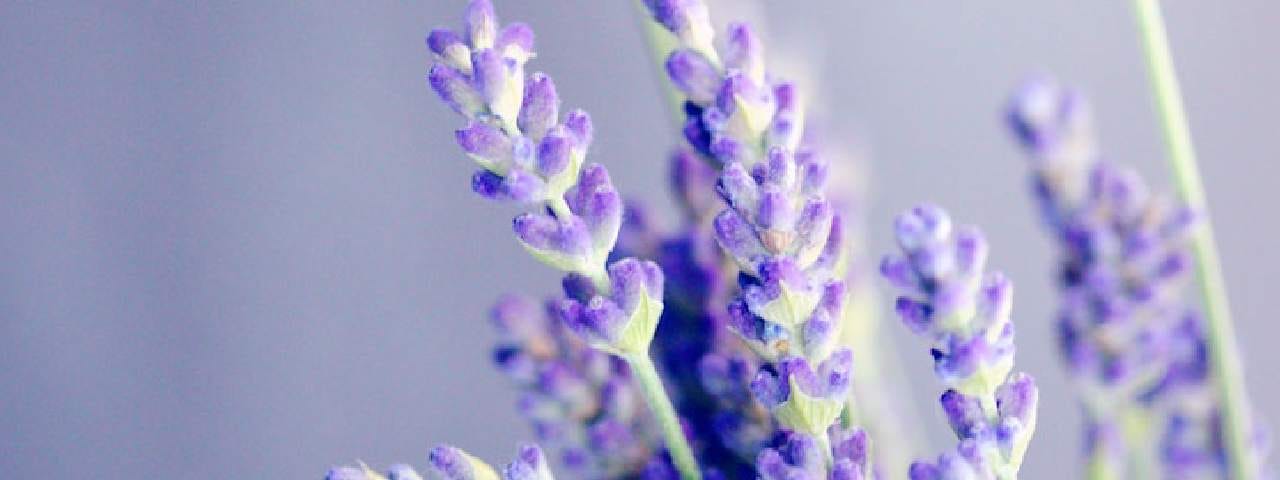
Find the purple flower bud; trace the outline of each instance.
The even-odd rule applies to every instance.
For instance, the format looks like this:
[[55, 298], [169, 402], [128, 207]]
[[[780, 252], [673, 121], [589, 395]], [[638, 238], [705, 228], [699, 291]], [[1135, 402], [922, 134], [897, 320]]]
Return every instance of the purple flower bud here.
[[767, 191], [761, 197], [756, 220], [756, 224], [761, 228], [768, 230], [777, 229], [787, 229], [795, 223], [797, 213], [791, 201], [783, 192], [773, 191]]
[[616, 240], [621, 226], [622, 214], [622, 200], [611, 183], [607, 170], [600, 164], [589, 164], [582, 169], [576, 186], [568, 191], [565, 198], [571, 210], [584, 221], [590, 232], [596, 248], [606, 251], [611, 250]]
[[560, 101], [555, 86], [551, 78], [540, 72], [531, 75], [526, 82], [522, 104], [517, 123], [521, 131], [527, 136], [534, 139], [540, 139], [557, 123]]
[[920, 334], [926, 333], [931, 326], [932, 322], [932, 313], [933, 307], [929, 304], [921, 302], [905, 297], [899, 297], [895, 303], [895, 311], [905, 324], [913, 333]]
[[721, 78], [717, 69], [701, 53], [688, 49], [678, 49], [671, 53], [666, 61], [665, 66], [669, 77], [675, 86], [679, 89], [693, 102], [700, 104], [706, 104], [714, 100], [720, 87]]
[[898, 216], [895, 221], [895, 236], [902, 249], [910, 251], [918, 249], [927, 245], [940, 243], [951, 234], [951, 224], [948, 215], [938, 207], [933, 205], [920, 205]]
[[444, 64], [463, 73], [470, 73], [471, 69], [470, 56], [470, 49], [455, 32], [445, 29], [435, 29], [427, 36], [427, 46]]
[[1014, 96], [1008, 109], [1008, 123], [1026, 149], [1037, 154], [1047, 154], [1062, 147], [1064, 143], [1079, 138], [1080, 130], [1086, 129], [1089, 122], [1089, 111], [1078, 93], [1064, 89], [1048, 80], [1033, 80], [1025, 84]]
[[518, 238], [525, 244], [534, 249], [558, 253], [572, 257], [580, 257], [590, 253], [591, 245], [591, 237], [586, 224], [576, 217], [565, 219], [559, 219], [543, 214], [525, 213], [516, 217], [513, 222], [513, 228]]
[[505, 173], [513, 158], [513, 144], [511, 140], [502, 130], [487, 123], [479, 121], [473, 121], [465, 128], [456, 131], [455, 137], [458, 144], [465, 152], [483, 166], [500, 174]]
[[912, 290], [917, 284], [918, 280], [911, 264], [909, 260], [903, 257], [895, 255], [887, 255], [882, 258], [879, 269], [881, 276], [892, 284], [896, 288], [906, 290]]
[[431, 87], [443, 101], [455, 111], [468, 118], [472, 118], [484, 109], [481, 95], [471, 86], [469, 81], [463, 74], [451, 67], [443, 64], [436, 64], [431, 67], [428, 76], [428, 80]]
[[584, 303], [588, 301], [597, 294], [596, 290], [590, 279], [582, 275], [571, 273], [562, 279], [562, 288], [566, 297], [573, 300]]
[[700, 46], [710, 43], [712, 33], [707, 6], [700, 0], [643, 0], [655, 20], [669, 30], [677, 35], [683, 42]]
[[1036, 409], [1038, 401], [1038, 390], [1032, 377], [1024, 373], [1019, 373], [1014, 375], [996, 391], [996, 399], [1000, 417], [1016, 419], [1024, 425], [1032, 423], [1036, 414]]
[[971, 227], [957, 229], [956, 238], [956, 266], [962, 272], [970, 275], [974, 275], [984, 270], [989, 250], [988, 245], [980, 230]]
[[475, 51], [472, 56], [472, 60], [474, 71], [474, 83], [477, 90], [491, 108], [498, 102], [508, 87], [509, 76], [507, 66], [502, 56], [495, 51], [486, 49]]
[[536, 170], [540, 176], [549, 177], [563, 172], [570, 163], [573, 146], [573, 141], [563, 132], [553, 130], [543, 138], [538, 147]]
[[498, 34], [494, 49], [501, 53], [504, 57], [522, 64], [533, 55], [534, 35], [533, 30], [526, 24], [517, 22], [506, 25]]
[[488, 170], [478, 170], [472, 177], [471, 185], [474, 192], [486, 198], [494, 200], [504, 200], [509, 198], [505, 184], [505, 179], [501, 176]]
[[795, 237], [789, 251], [794, 253], [799, 266], [808, 267], [820, 256], [835, 223], [835, 213], [830, 203], [823, 199], [810, 199], [802, 209], [796, 222], [795, 231]]
[[544, 197], [545, 183], [542, 179], [531, 173], [527, 173], [521, 170], [511, 170], [505, 180], [504, 185], [507, 198], [518, 203], [533, 203], [541, 201]]
[[735, 162], [726, 165], [717, 184], [717, 190], [724, 199], [731, 205], [737, 208], [745, 210], [751, 209], [758, 200], [759, 191], [755, 181], [748, 173], [743, 165]]
[[641, 295], [646, 295], [654, 301], [661, 302], [663, 298], [663, 275], [661, 269], [653, 262], [641, 261], [633, 259], [623, 259], [612, 264], [609, 269], [609, 274], [614, 290], [611, 296], [614, 302], [626, 310], [631, 310], [639, 306]]
[[573, 110], [567, 114], [564, 124], [581, 150], [585, 152], [586, 148], [591, 144], [593, 137], [593, 129], [592, 122], [589, 115], [585, 111], [579, 110]]
[[970, 438], [975, 436], [979, 433], [979, 429], [985, 427], [987, 419], [977, 398], [965, 395], [953, 390], [948, 390], [941, 397], [940, 402], [951, 428], [959, 438]]
[[429, 49], [435, 54], [443, 57], [447, 55], [447, 50], [456, 45], [466, 46], [457, 34], [450, 30], [441, 28], [442, 29], [433, 29], [428, 35], [426, 42]]
[[468, 39], [474, 49], [488, 49], [493, 47], [496, 38], [498, 22], [492, 5], [489, 0], [471, 0], [464, 14], [464, 18]]
[[758, 38], [747, 24], [740, 23], [731, 23], [728, 28], [728, 35], [726, 59], [726, 64], [731, 67], [747, 73], [752, 81], [758, 84], [764, 84], [764, 72], [763, 47]]
[[764, 246], [751, 227], [735, 210], [725, 210], [715, 217], [714, 223], [716, 238], [719, 245], [732, 256], [741, 268], [748, 272], [754, 272], [759, 261], [763, 259], [766, 254]]
[[428, 461], [440, 477], [449, 480], [476, 480], [481, 474], [476, 470], [489, 467], [474, 459], [464, 452], [451, 446], [441, 445], [431, 450]]

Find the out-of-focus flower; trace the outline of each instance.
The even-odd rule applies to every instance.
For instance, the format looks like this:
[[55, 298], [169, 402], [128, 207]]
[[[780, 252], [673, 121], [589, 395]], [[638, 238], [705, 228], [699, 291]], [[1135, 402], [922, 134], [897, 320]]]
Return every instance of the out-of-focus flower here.
[[908, 329], [930, 341], [935, 374], [947, 389], [939, 401], [959, 442], [955, 450], [943, 454], [934, 462], [918, 462], [910, 467], [909, 476], [914, 480], [985, 478], [1015, 479], [1035, 427], [1038, 392], [1031, 377], [1021, 373], [1010, 375], [1014, 361], [1014, 328], [1010, 318], [1012, 303], [1012, 285], [1002, 274], [984, 272], [989, 247], [978, 229], [962, 227], [953, 233], [950, 217], [940, 208], [925, 205], [900, 214], [895, 223], [895, 236], [902, 253], [885, 256], [880, 273], [903, 293], [897, 300], [894, 308]]
[[1153, 475], [1165, 478], [1201, 478], [1226, 474], [1217, 396], [1211, 387], [1206, 342], [1200, 316], [1185, 303], [1185, 289], [1192, 263], [1188, 242], [1192, 228], [1199, 228], [1197, 213], [1167, 197], [1152, 194], [1136, 171], [1101, 161], [1088, 106], [1081, 95], [1046, 79], [1036, 79], [1022, 86], [1010, 101], [1008, 119], [1017, 139], [1031, 158], [1034, 191], [1044, 217], [1059, 244], [1061, 300], [1058, 317], [1060, 347], [1086, 413], [1086, 436], [1091, 470], [1117, 476]]
[[640, 470], [651, 458], [657, 447], [659, 439], [625, 361], [593, 348], [568, 330], [567, 326], [549, 313], [554, 305], [543, 305], [523, 297], [506, 295], [492, 309], [491, 319], [501, 335], [493, 355], [498, 368], [520, 388], [519, 411], [532, 425], [538, 441], [554, 455], [566, 472], [593, 478], [619, 478]]

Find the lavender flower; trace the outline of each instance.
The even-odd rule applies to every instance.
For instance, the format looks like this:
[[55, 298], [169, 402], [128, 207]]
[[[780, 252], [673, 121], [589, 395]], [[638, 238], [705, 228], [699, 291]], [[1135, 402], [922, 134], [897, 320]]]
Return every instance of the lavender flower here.
[[493, 354], [497, 366], [520, 388], [519, 411], [532, 423], [539, 442], [554, 452], [566, 472], [592, 478], [622, 478], [641, 470], [651, 459], [658, 446], [658, 434], [651, 426], [652, 419], [643, 408], [643, 402], [626, 363], [618, 358], [589, 347], [552, 314], [555, 305], [542, 305], [523, 297], [506, 295], [494, 307], [490, 317], [502, 336]]
[[498, 22], [488, 1], [476, 0], [467, 7], [465, 36], [443, 29], [431, 31], [427, 43], [438, 59], [428, 74], [429, 84], [446, 103], [468, 120], [468, 125], [455, 134], [462, 150], [482, 168], [472, 178], [473, 190], [485, 197], [544, 207], [549, 211], [520, 214], [513, 223], [518, 238], [534, 257], [558, 269], [590, 277], [601, 290], [607, 290], [606, 260], [616, 241], [622, 213], [621, 201], [603, 166], [583, 163], [593, 134], [589, 115], [580, 110], [570, 111], [561, 122], [558, 94], [551, 78], [540, 72], [524, 77], [524, 63], [532, 56], [533, 32], [527, 25], [516, 23], [497, 31]]
[[1035, 427], [1038, 392], [1031, 377], [1021, 373], [1011, 375], [1014, 353], [1014, 330], [1010, 317], [1013, 285], [1001, 274], [984, 272], [989, 247], [976, 228], [961, 228], [953, 234], [950, 217], [938, 207], [920, 206], [901, 214], [894, 223], [897, 242], [903, 253], [884, 257], [881, 268], [882, 275], [905, 294], [897, 299], [895, 309], [909, 330], [931, 341], [935, 374], [947, 389], [939, 401], [959, 442], [955, 451], [944, 453], [934, 463], [918, 462], [910, 467], [909, 476], [914, 480], [980, 478], [1015, 479]]
[[[1150, 192], [1136, 172], [1100, 161], [1088, 108], [1080, 95], [1046, 80], [1036, 80], [1021, 88], [1010, 103], [1009, 122], [1032, 160], [1035, 192], [1046, 220], [1060, 245], [1062, 302], [1058, 316], [1060, 346], [1086, 412], [1090, 467], [1099, 476], [1157, 475], [1167, 479], [1225, 475], [1225, 462], [1216, 397], [1209, 384], [1207, 348], [1200, 316], [1183, 302], [1190, 264], [1189, 237], [1198, 220], [1196, 212]], [[1157, 424], [1155, 429], [1134, 426]]]
[[682, 477], [695, 480], [701, 474], [648, 351], [663, 308], [663, 274], [655, 263], [628, 258], [606, 263], [616, 245], [622, 218], [622, 204], [603, 165], [582, 165], [593, 132], [589, 117], [582, 111], [570, 112], [560, 123], [558, 97], [550, 78], [542, 74], [524, 75], [524, 64], [532, 55], [533, 32], [526, 26], [514, 23], [500, 30], [489, 0], [472, 0], [465, 15], [466, 37], [446, 30], [433, 31], [426, 42], [438, 59], [428, 76], [432, 87], [446, 103], [470, 122], [457, 135], [459, 146], [483, 168], [473, 177], [472, 188], [483, 196], [544, 207], [545, 211], [526, 212], [513, 220], [516, 237], [535, 258], [568, 274], [564, 282], [566, 299], [558, 303], [558, 316], [593, 347], [621, 356], [631, 365], [637, 384], [660, 424], [669, 454]]
[[[780, 364], [760, 369], [752, 389], [771, 410], [783, 429], [823, 439], [848, 400], [848, 368], [849, 350], [836, 346], [847, 291], [841, 280], [844, 257], [839, 217], [821, 192], [827, 169], [812, 150], [802, 145], [803, 117], [794, 85], [766, 77], [762, 44], [750, 28], [742, 24], [730, 25], [723, 63], [711, 44], [713, 33], [704, 3], [696, 0], [648, 0], [644, 2], [655, 20], [676, 35], [681, 45], [665, 61], [668, 76], [685, 97], [686, 123], [684, 133], [691, 146], [721, 169], [717, 190], [729, 206], [714, 219], [716, 240], [741, 269], [740, 292], [730, 305], [730, 326], [766, 360]], [[843, 381], [798, 382], [802, 371], [843, 371]]]

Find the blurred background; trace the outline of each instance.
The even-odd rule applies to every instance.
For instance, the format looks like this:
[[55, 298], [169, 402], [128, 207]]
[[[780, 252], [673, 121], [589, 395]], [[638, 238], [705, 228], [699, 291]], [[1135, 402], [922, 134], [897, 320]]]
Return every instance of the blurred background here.
[[[488, 306], [501, 291], [550, 293], [558, 278], [522, 252], [510, 234], [511, 209], [479, 199], [467, 187], [472, 167], [452, 142], [459, 120], [435, 99], [423, 80], [429, 60], [422, 38], [431, 27], [458, 24], [463, 0], [425, 2], [4, 2], [0, 7], [0, 471], [13, 478], [318, 478], [334, 463], [407, 461], [421, 467], [432, 444], [449, 441], [494, 462], [505, 462], [530, 432], [513, 411], [515, 394], [489, 363]], [[1160, 188], [1170, 185], [1127, 2], [1113, 0], [960, 2], [826, 0], [760, 3], [726, 0], [715, 3], [717, 21], [745, 18], [768, 22], [770, 61], [802, 78], [827, 138], [861, 156], [870, 203], [868, 250], [877, 256], [890, 248], [888, 221], [894, 213], [925, 199], [948, 206], [960, 221], [982, 225], [993, 245], [992, 261], [1018, 283], [1019, 366], [1041, 380], [1041, 424], [1024, 469], [1025, 479], [1078, 478], [1079, 419], [1052, 343], [1052, 248], [1028, 199], [1028, 168], [1003, 127], [1000, 110], [1009, 91], [1028, 74], [1051, 72], [1091, 94], [1107, 157], [1136, 165]], [[1280, 387], [1269, 375], [1276, 325], [1272, 279], [1280, 277], [1274, 183], [1279, 174], [1280, 3], [1268, 0], [1213, 2], [1170, 0], [1166, 12], [1210, 196], [1258, 416], [1280, 417]], [[554, 75], [566, 104], [591, 111], [598, 127], [591, 158], [609, 166], [620, 189], [674, 219], [665, 184], [667, 149], [677, 141], [630, 1], [496, 1], [502, 18], [528, 21], [538, 33], [538, 56], [531, 67]], [[941, 429], [925, 349], [893, 323], [924, 423]], [[920, 445], [931, 456], [943, 445]]]

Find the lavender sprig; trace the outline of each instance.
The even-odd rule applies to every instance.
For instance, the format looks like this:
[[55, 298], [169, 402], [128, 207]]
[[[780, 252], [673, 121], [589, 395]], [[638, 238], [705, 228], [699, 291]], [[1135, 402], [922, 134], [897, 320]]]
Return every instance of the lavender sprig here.
[[501, 29], [489, 0], [471, 0], [464, 17], [465, 36], [443, 29], [432, 31], [426, 42], [437, 59], [428, 76], [430, 85], [449, 106], [468, 120], [468, 125], [457, 133], [458, 144], [482, 169], [472, 177], [473, 190], [488, 198], [510, 201], [545, 209], [519, 215], [513, 222], [517, 238], [536, 259], [568, 273], [565, 282], [567, 297], [560, 305], [560, 316], [593, 347], [621, 356], [629, 365], [663, 432], [666, 446], [682, 478], [700, 478], [698, 467], [648, 352], [662, 310], [663, 274], [655, 263], [628, 258], [606, 264], [616, 244], [623, 207], [604, 166], [594, 164], [583, 165], [591, 136], [591, 121], [584, 111], [572, 111], [560, 123], [558, 95], [550, 78], [542, 74], [524, 75], [524, 65], [533, 54], [533, 32], [527, 25], [515, 23]]
[[1033, 80], [1021, 88], [1010, 103], [1009, 121], [1032, 161], [1037, 196], [1046, 220], [1060, 243], [1063, 299], [1059, 315], [1060, 344], [1085, 408], [1090, 477], [1103, 479], [1156, 475], [1169, 478], [1197, 475], [1226, 476], [1219, 406], [1210, 382], [1207, 347], [1202, 318], [1184, 302], [1192, 258], [1189, 249], [1190, 232], [1202, 220], [1192, 209], [1151, 193], [1136, 172], [1100, 161], [1087, 103], [1076, 93], [1048, 80]]
[[[770, 406], [782, 428], [811, 437], [819, 444], [828, 472], [835, 458], [827, 441], [827, 429], [836, 422], [848, 399], [851, 354], [836, 345], [847, 291], [840, 278], [844, 264], [843, 237], [839, 217], [821, 192], [827, 169], [814, 152], [802, 145], [803, 117], [794, 85], [767, 78], [761, 42], [747, 25], [731, 24], [723, 62], [711, 44], [714, 36], [705, 4], [697, 0], [645, 0], [651, 16], [679, 39], [681, 44], [666, 60], [667, 75], [687, 99], [685, 135], [691, 146], [722, 169], [717, 190], [729, 205], [714, 221], [717, 242], [739, 266], [741, 291], [730, 307], [731, 325], [766, 361], [778, 363], [761, 369], [751, 387], [759, 400]], [[815, 370], [830, 374], [815, 379]]]
[[936, 462], [916, 462], [908, 473], [913, 480], [932, 480], [974, 478], [1015, 479], [1035, 427], [1038, 392], [1031, 377], [1022, 373], [1010, 375], [1014, 361], [1014, 328], [1010, 319], [1013, 286], [1002, 274], [984, 272], [989, 248], [979, 229], [964, 226], [953, 233], [950, 217], [941, 208], [925, 205], [900, 214], [895, 223], [896, 240], [903, 253], [887, 255], [881, 265], [882, 276], [904, 293], [896, 300], [895, 309], [909, 330], [931, 341], [935, 375], [948, 388], [939, 401], [959, 442], [955, 450], [941, 455]]

